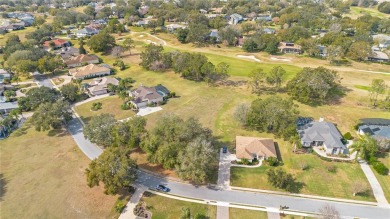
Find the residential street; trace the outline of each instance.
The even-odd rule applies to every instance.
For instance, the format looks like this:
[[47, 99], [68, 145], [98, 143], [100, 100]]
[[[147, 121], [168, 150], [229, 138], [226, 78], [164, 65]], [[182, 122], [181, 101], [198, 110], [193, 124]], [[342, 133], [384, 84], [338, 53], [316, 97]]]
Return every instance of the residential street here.
[[[171, 189], [170, 194], [198, 199], [210, 200], [222, 203], [233, 203], [237, 204], [259, 206], [275, 208], [279, 208], [281, 205], [288, 206], [290, 210], [310, 212], [318, 212], [318, 209], [327, 204], [333, 204], [341, 215], [352, 218], [357, 217], [362, 218], [383, 219], [390, 218], [390, 209], [388, 205], [384, 208], [381, 202], [379, 207], [365, 205], [331, 201], [327, 200], [321, 200], [280, 195], [241, 191], [229, 190], [217, 190], [204, 187], [198, 187], [188, 184], [171, 181], [142, 172], [139, 172], [137, 183], [147, 187], [154, 187], [159, 184], [163, 184]], [[92, 160], [98, 157], [103, 151], [102, 149], [85, 138], [82, 131], [83, 127], [80, 121], [75, 117], [68, 123], [68, 130], [79, 147], [88, 158]], [[49, 87], [53, 87], [49, 79], [40, 76], [36, 79], [43, 85]], [[225, 176], [220, 179], [227, 180]], [[221, 180], [220, 183], [224, 184]]]

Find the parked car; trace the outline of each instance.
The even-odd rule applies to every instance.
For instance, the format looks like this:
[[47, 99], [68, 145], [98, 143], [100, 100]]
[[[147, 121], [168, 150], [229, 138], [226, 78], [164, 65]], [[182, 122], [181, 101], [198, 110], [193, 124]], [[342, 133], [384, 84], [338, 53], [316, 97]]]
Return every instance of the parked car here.
[[157, 187], [156, 185], [156, 190], [159, 191], [165, 192], [169, 192], [171, 190], [167, 187], [162, 185], [158, 185]]
[[225, 153], [227, 153], [227, 147], [226, 146], [224, 147], [223, 148], [222, 152]]

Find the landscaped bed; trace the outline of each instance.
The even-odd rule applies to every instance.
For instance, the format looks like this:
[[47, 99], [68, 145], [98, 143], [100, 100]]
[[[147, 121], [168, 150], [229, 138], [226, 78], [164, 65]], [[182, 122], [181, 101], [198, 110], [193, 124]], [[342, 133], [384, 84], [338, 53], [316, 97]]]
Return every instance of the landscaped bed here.
[[[99, 115], [105, 113], [114, 114], [115, 118], [119, 120], [128, 118], [135, 115], [135, 114], [136, 113], [131, 110], [122, 110], [120, 106], [124, 102], [117, 96], [111, 96], [104, 98], [85, 103], [76, 107], [76, 111], [82, 119], [83, 121], [87, 123], [90, 119], [92, 116]], [[93, 104], [98, 102], [102, 103], [101, 109], [95, 111], [91, 110]]]
[[147, 209], [149, 211], [152, 213], [152, 219], [157, 219], [180, 218], [182, 208], [190, 208], [191, 216], [195, 216], [198, 213], [206, 216], [211, 219], [216, 218], [216, 206], [196, 203], [183, 201], [164, 197], [162, 196], [155, 195], [151, 193], [145, 192], [141, 200], [146, 203]]

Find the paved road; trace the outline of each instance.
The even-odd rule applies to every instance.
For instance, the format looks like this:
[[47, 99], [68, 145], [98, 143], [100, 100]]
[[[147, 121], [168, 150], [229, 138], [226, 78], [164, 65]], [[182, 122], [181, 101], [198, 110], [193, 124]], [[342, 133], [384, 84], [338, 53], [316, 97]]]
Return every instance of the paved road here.
[[49, 78], [45, 75], [38, 74], [34, 74], [34, 80], [35, 78], [34, 82], [38, 84], [38, 86], [43, 86], [51, 88], [55, 88], [54, 87]]
[[[381, 186], [378, 181], [372, 170], [369, 166], [366, 161], [359, 161], [360, 165], [369, 182], [379, 206], [388, 206], [389, 204], [387, 201]], [[389, 217], [390, 219], [390, 214]]]
[[[138, 174], [137, 184], [143, 185], [147, 187], [154, 187], [159, 184], [163, 184], [171, 188], [171, 194], [186, 197], [205, 200], [210, 200], [225, 203], [234, 203], [248, 205], [261, 206], [275, 208], [279, 208], [281, 205], [289, 207], [289, 210], [293, 210], [311, 212], [318, 212], [319, 209], [326, 204], [331, 204], [335, 206], [342, 216], [378, 219], [385, 219], [390, 218], [390, 209], [386, 207], [369, 206], [357, 204], [339, 202], [335, 202], [327, 200], [320, 200], [296, 197], [271, 194], [269, 194], [231, 190], [219, 190], [202, 187], [198, 187], [188, 184], [171, 181], [142, 172]], [[102, 153], [102, 149], [84, 138], [82, 131], [82, 126], [79, 120], [75, 118], [69, 123], [68, 129], [82, 151], [91, 159], [97, 158]]]
[[80, 121], [79, 121], [74, 115], [72, 119], [68, 124], [68, 130], [79, 147], [88, 158], [92, 160], [98, 157], [103, 151], [102, 149], [95, 144], [91, 143], [89, 140], [85, 139], [83, 132], [83, 127]]

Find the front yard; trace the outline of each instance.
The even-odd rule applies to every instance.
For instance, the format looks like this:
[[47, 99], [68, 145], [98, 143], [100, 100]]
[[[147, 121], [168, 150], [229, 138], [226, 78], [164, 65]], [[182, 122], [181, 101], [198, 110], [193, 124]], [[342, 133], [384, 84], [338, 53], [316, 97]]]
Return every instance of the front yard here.
[[[363, 172], [358, 164], [352, 163], [346, 163], [330, 162], [324, 161], [312, 154], [304, 154], [298, 155], [292, 154], [289, 156], [285, 156], [283, 168], [296, 177], [296, 181], [303, 183], [300, 193], [305, 194], [360, 200], [369, 201], [375, 201], [371, 188]], [[275, 188], [267, 181], [266, 171], [270, 168], [274, 168], [275, 167], [263, 166], [256, 168], [248, 168], [232, 167], [231, 172], [231, 186], [245, 187], [259, 189], [283, 191]], [[352, 185], [356, 182], [361, 182], [368, 191], [366, 195], [357, 196], [353, 196]], [[335, 173], [327, 171], [327, 166], [333, 165], [337, 168]], [[308, 166], [306, 170], [301, 170], [300, 163], [304, 163]]]
[[183, 201], [164, 197], [162, 196], [156, 195], [146, 192], [145, 193], [141, 200], [146, 203], [146, 209], [152, 213], [152, 219], [157, 219], [180, 218], [181, 210], [183, 208], [190, 208], [191, 216], [193, 217], [198, 213], [203, 215], [210, 219], [216, 219], [216, 206], [196, 203]]
[[[93, 116], [99, 115], [105, 113], [113, 114], [117, 120], [128, 118], [135, 115], [135, 114], [136, 113], [131, 110], [122, 110], [120, 106], [124, 102], [119, 97], [115, 95], [116, 96], [111, 96], [104, 98], [92, 101], [75, 107], [76, 112], [77, 112], [82, 120], [87, 123], [91, 118]], [[93, 104], [93, 103], [97, 103], [98, 102], [102, 103], [102, 109], [100, 109], [96, 111], [92, 111], [91, 108]]]

